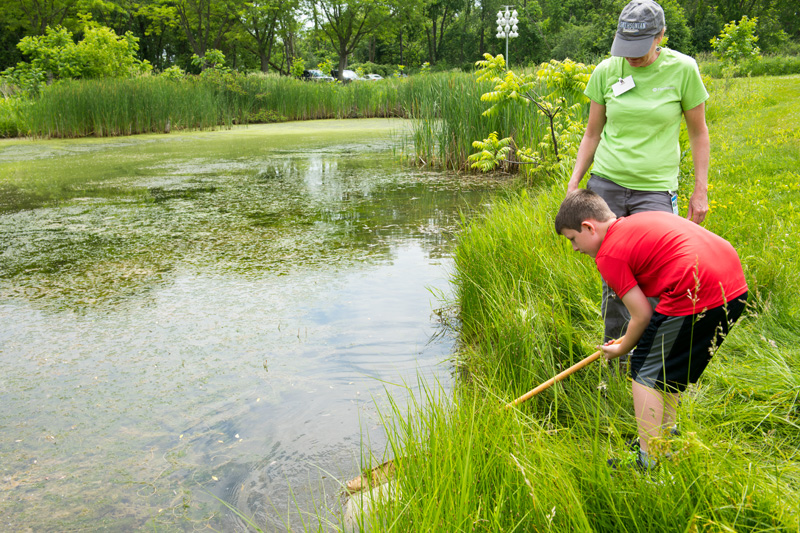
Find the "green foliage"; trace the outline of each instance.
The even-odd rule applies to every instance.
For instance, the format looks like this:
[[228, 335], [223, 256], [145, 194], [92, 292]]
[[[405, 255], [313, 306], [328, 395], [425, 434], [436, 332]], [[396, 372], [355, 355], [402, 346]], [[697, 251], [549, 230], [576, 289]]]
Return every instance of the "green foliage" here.
[[174, 66], [169, 67], [160, 73], [160, 77], [176, 80], [180, 79], [184, 79], [186, 76], [186, 72], [177, 65], [172, 65]]
[[394, 70], [394, 66], [390, 64], [389, 65], [383, 64], [378, 64], [371, 62], [365, 62], [361, 63], [352, 63], [351, 68], [357, 72], [361, 69], [366, 74], [375, 73], [380, 75], [385, 78], [387, 78], [391, 76]]
[[218, 72], [231, 70], [225, 67], [225, 57], [224, 53], [216, 49], [211, 49], [206, 51], [203, 56], [198, 56], [197, 54], [193, 54], [191, 60], [191, 64], [205, 72], [208, 70], [214, 70]]
[[468, 160], [472, 162], [471, 168], [479, 170], [484, 173], [493, 170], [503, 162], [507, 160], [511, 148], [512, 138], [498, 139], [497, 132], [492, 132], [486, 140], [473, 142], [473, 147], [479, 151], [469, 156]]
[[480, 60], [475, 63], [476, 69], [476, 81], [481, 82], [486, 81], [493, 82], [501, 77], [506, 71], [506, 65], [505, 60], [502, 54], [496, 56], [486, 53], [483, 60]]
[[56, 79], [68, 79], [80, 77], [82, 68], [81, 60], [77, 55], [77, 48], [72, 37], [72, 33], [63, 27], [59, 26], [54, 28], [47, 27], [45, 35], [39, 36], [29, 36], [22, 39], [17, 46], [24, 55], [31, 58], [30, 63], [31, 67], [45, 72]]
[[126, 77], [151, 71], [151, 65], [146, 61], [140, 61], [136, 56], [139, 48], [138, 39], [130, 31], [119, 37], [112, 29], [102, 26], [94, 25], [84, 29], [84, 38], [76, 44], [76, 56], [82, 64], [82, 68], [78, 77], [86, 79], [111, 78]]
[[[511, 106], [534, 104], [540, 114], [547, 119], [550, 131], [549, 139], [543, 139], [534, 147], [521, 146], [519, 152], [527, 163], [535, 163], [526, 168], [526, 174], [531, 177], [568, 172], [576, 155], [584, 127], [583, 111], [589, 100], [582, 94], [594, 68], [568, 59], [562, 62], [553, 60], [542, 65], [535, 73], [518, 75], [511, 71], [506, 71], [502, 56], [493, 57], [487, 53], [484, 60], [477, 62], [477, 79], [491, 81], [494, 85], [494, 89], [482, 95], [481, 100], [493, 104], [484, 112], [484, 116], [494, 116]], [[485, 164], [481, 169], [485, 171]]]
[[76, 44], [73, 42], [72, 33], [62, 27], [48, 28], [44, 36], [26, 37], [20, 41], [18, 46], [25, 55], [31, 57], [30, 65], [46, 72], [55, 79], [124, 77], [151, 70], [149, 64], [136, 58], [138, 50], [138, 38], [129, 32], [120, 37], [110, 28], [90, 24], [84, 30], [84, 38]]
[[298, 79], [301, 78], [305, 69], [305, 61], [301, 57], [297, 57], [293, 59], [291, 64], [290, 73], [292, 76]]
[[760, 56], [760, 50], [757, 44], [758, 38], [755, 33], [757, 22], [757, 18], [750, 19], [745, 15], [737, 24], [734, 20], [726, 25], [720, 35], [711, 40], [711, 44], [714, 51], [714, 55], [724, 62], [736, 65], [745, 60]]
[[317, 69], [319, 69], [322, 73], [329, 76], [334, 67], [333, 61], [329, 58], [325, 58], [324, 60], [317, 65]]
[[23, 117], [26, 109], [31, 105], [28, 100], [20, 98], [0, 98], [0, 138], [15, 137], [22, 135], [26, 133], [24, 125]]
[[551, 98], [564, 96], [570, 98], [574, 102], [588, 103], [588, 98], [583, 94], [588, 82], [595, 67], [594, 65], [586, 65], [582, 63], [577, 63], [569, 59], [562, 61], [553, 60], [542, 64], [536, 73], [537, 78], [545, 83], [551, 91], [545, 98]]
[[28, 63], [19, 63], [16, 67], [12, 67], [0, 73], [0, 92], [7, 98], [17, 95], [21, 97], [36, 97], [42, 88], [46, 85], [47, 75], [45, 71]]
[[126, 77], [151, 71], [149, 62], [137, 59], [138, 45], [138, 38], [128, 31], [122, 36], [118, 36], [112, 29], [90, 22], [87, 17], [83, 40], [74, 43], [72, 33], [60, 26], [53, 28], [48, 27], [44, 35], [24, 37], [17, 46], [24, 55], [30, 57], [30, 62], [21, 62], [1, 74], [7, 83], [14, 84], [22, 94], [34, 96], [39, 94], [47, 79], [90, 79]]

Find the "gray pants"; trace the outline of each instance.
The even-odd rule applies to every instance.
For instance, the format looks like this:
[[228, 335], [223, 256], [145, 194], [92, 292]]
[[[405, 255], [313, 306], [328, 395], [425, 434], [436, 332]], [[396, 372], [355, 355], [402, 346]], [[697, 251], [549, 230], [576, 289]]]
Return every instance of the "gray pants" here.
[[[640, 212], [653, 211], [663, 211], [677, 214], [677, 205], [673, 206], [671, 191], [638, 191], [622, 187], [605, 178], [592, 174], [586, 188], [596, 193], [604, 199], [613, 213], [618, 217], [626, 216]], [[601, 309], [604, 320], [604, 342], [623, 336], [631, 317], [621, 300], [608, 286], [604, 279]], [[627, 363], [627, 354], [619, 358], [620, 364]], [[656, 306], [658, 298], [649, 298], [651, 305]]]

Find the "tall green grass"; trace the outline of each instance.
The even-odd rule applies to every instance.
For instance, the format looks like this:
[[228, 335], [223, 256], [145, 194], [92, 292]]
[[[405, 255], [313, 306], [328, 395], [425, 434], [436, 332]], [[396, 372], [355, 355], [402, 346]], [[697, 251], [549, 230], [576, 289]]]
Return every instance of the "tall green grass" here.
[[310, 83], [284, 77], [252, 75], [221, 75], [204, 78], [195, 77], [180, 80], [155, 77], [95, 80], [70, 80], [59, 82], [46, 88], [39, 97], [25, 106], [25, 112], [15, 118], [10, 115], [4, 120], [15, 124], [14, 132], [37, 137], [63, 137], [110, 136], [165, 132], [182, 129], [208, 129], [248, 123], [317, 119], [404, 116], [412, 98], [401, 80], [386, 80], [379, 83], [328, 84]]
[[[800, 280], [800, 251], [796, 237], [800, 228], [800, 175], [795, 168], [800, 147], [800, 122], [795, 104], [800, 95], [800, 77], [730, 80], [712, 85], [708, 106], [712, 147], [711, 210], [705, 226], [729, 240], [740, 253], [751, 291], [751, 306], [729, 335], [699, 383], [686, 392], [678, 414], [682, 435], [657, 442], [661, 465], [655, 473], [646, 476], [632, 469], [610, 470], [605, 463], [608, 457], [631, 458], [624, 440], [635, 435], [628, 380], [598, 362], [515, 409], [503, 410], [502, 405], [591, 352], [602, 336], [599, 308], [599, 278], [590, 259], [572, 252], [566, 240], [555, 235], [551, 222], [566, 189], [562, 183], [503, 199], [465, 227], [454, 258], [461, 347], [457, 362], [464, 374], [451, 400], [435, 387], [406, 412], [395, 407], [384, 420], [398, 467], [397, 490], [364, 518], [376, 531], [800, 531], [800, 313], [796, 295]], [[682, 206], [692, 184], [681, 183]]]
[[174, 129], [207, 129], [217, 126], [221, 119], [216, 95], [212, 87], [202, 84], [182, 83], [167, 79], [142, 77], [143, 78], [82, 81], [78, 80], [66, 80], [50, 86], [28, 108], [25, 119], [30, 135], [37, 137], [64, 137], [111, 136], [170, 131]]

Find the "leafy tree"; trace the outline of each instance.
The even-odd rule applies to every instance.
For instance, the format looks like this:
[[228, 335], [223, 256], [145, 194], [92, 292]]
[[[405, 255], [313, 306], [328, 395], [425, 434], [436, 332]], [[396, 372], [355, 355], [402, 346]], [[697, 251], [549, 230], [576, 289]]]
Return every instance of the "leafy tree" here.
[[468, 156], [468, 161], [472, 162], [471, 167], [485, 173], [493, 170], [507, 160], [512, 149], [511, 145], [513, 141], [510, 137], [499, 139], [496, 131], [489, 134], [488, 138], [481, 141], [473, 141], [472, 146], [479, 151]]
[[244, 0], [164, 0], [164, 5], [172, 8], [177, 16], [178, 23], [195, 54], [202, 57], [209, 49], [221, 49], [225, 38], [238, 21], [244, 6]]
[[440, 57], [442, 48], [444, 44], [444, 38], [446, 30], [456, 21], [456, 14], [461, 6], [460, 0], [427, 0], [423, 11], [427, 19], [425, 27], [429, 62], [435, 64]]
[[734, 22], [727, 23], [719, 36], [712, 39], [711, 44], [714, 51], [714, 55], [724, 62], [731, 63], [735, 65], [746, 59], [760, 56], [760, 50], [757, 44], [758, 38], [755, 34], [757, 19], [750, 19], [745, 15], [738, 23]]
[[718, 14], [717, 8], [706, 0], [698, 0], [695, 2], [683, 2], [683, 7], [686, 14], [687, 24], [691, 29], [691, 39], [693, 48], [696, 52], [711, 51], [710, 41], [722, 30], [723, 25]]
[[279, 27], [279, 23], [282, 11], [288, 8], [290, 4], [287, 0], [269, 0], [263, 1], [248, 2], [243, 9], [239, 27], [244, 35], [239, 40], [244, 48], [258, 58], [261, 71], [265, 72], [269, 71], [269, 66]]
[[340, 81], [347, 66], [348, 58], [362, 40], [388, 19], [389, 15], [389, 4], [383, 0], [322, 0], [313, 4], [320, 9], [314, 9], [314, 14], [320, 28], [327, 37], [338, 56], [338, 70]]
[[29, 35], [44, 35], [49, 27], [63, 25], [69, 17], [74, 15], [77, 9], [78, 0], [3, 0], [0, 4], [0, 17], [6, 21], [6, 25], [13, 28], [21, 28]]

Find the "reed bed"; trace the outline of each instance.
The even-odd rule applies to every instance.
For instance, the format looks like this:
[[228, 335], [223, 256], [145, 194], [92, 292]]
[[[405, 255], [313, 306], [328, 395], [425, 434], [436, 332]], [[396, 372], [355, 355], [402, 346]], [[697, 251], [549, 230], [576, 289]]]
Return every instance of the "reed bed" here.
[[168, 132], [173, 129], [208, 129], [217, 126], [219, 122], [218, 100], [212, 87], [206, 85], [182, 83], [160, 78], [135, 78], [85, 81], [71, 80], [60, 82], [50, 87], [29, 107], [25, 121], [29, 129], [29, 134], [36, 137], [61, 137], [112, 136], [159, 132]]
[[[600, 282], [591, 260], [573, 252], [565, 239], [555, 236], [551, 222], [565, 191], [561, 182], [496, 201], [487, 212], [464, 227], [456, 252], [454, 273], [461, 345], [456, 362], [463, 375], [452, 398], [434, 384], [405, 412], [394, 406], [384, 419], [397, 468], [396, 489], [361, 519], [375, 531], [800, 531], [800, 312], [795, 298], [800, 277], [800, 252], [793, 237], [800, 229], [800, 214], [797, 210], [800, 176], [795, 170], [799, 123], [794, 103], [800, 95], [800, 78], [796, 77], [738, 80], [712, 85], [709, 112], [712, 146], [711, 211], [705, 226], [728, 239], [740, 252], [750, 288], [752, 305], [727, 338], [699, 383], [685, 393], [679, 412], [680, 434], [655, 443], [661, 463], [657, 471], [645, 475], [630, 467], [612, 471], [606, 464], [608, 457], [633, 458], [625, 441], [636, 434], [628, 380], [600, 362], [590, 366], [515, 409], [505, 410], [503, 405], [593, 351], [602, 336], [599, 308]], [[681, 183], [682, 206], [691, 187], [688, 173]]]
[[349, 85], [310, 83], [284, 77], [266, 76], [220, 75], [179, 80], [148, 76], [129, 79], [77, 80], [62, 81], [47, 88], [40, 97], [25, 106], [25, 113], [16, 119], [18, 127], [4, 129], [37, 137], [64, 137], [111, 136], [167, 132], [175, 130], [204, 130], [241, 124], [316, 119], [406, 116], [411, 96], [403, 80], [385, 80], [379, 83], [353, 83]]

